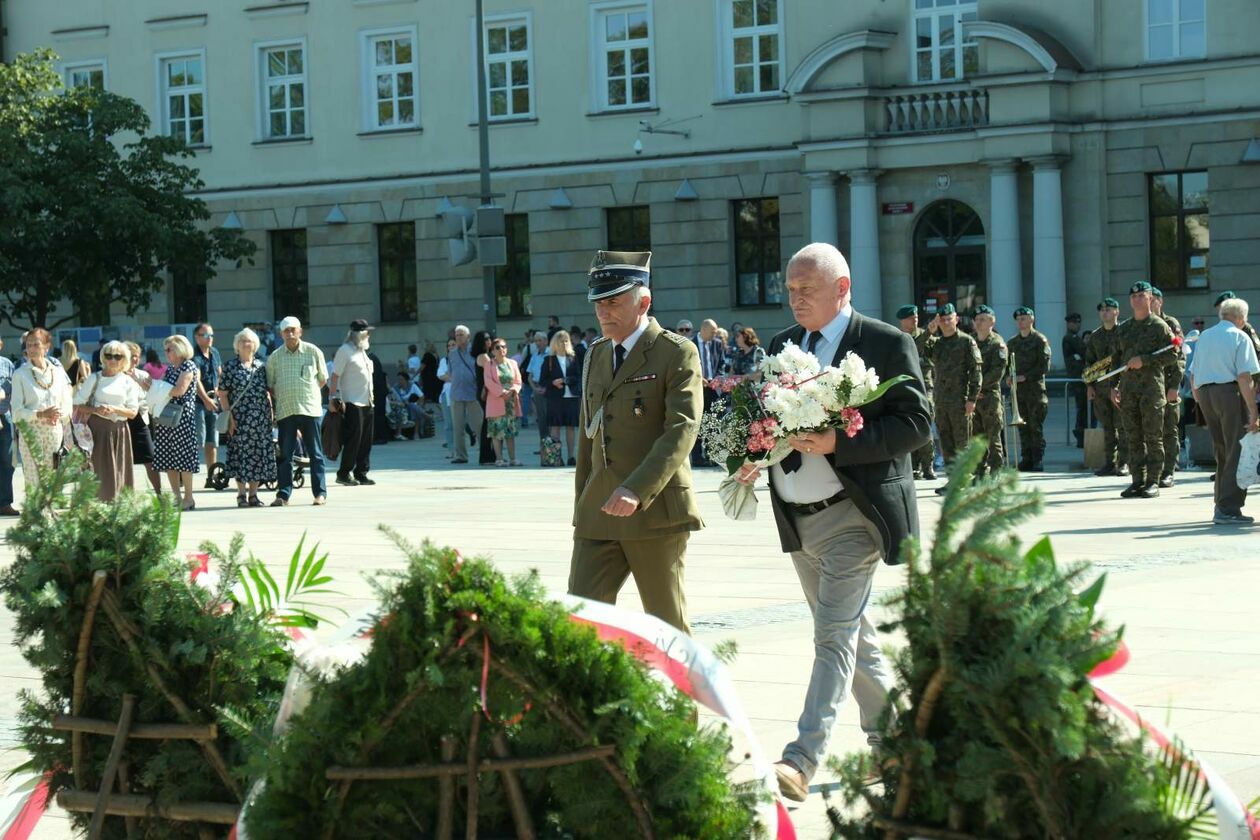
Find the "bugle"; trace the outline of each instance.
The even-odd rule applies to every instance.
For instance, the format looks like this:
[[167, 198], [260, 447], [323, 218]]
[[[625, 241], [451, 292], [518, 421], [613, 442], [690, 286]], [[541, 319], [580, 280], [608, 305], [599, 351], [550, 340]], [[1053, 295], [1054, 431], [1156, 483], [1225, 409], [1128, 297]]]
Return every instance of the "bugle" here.
[[1019, 434], [1014, 429], [1024, 426], [1025, 422], [1020, 414], [1017, 397], [1017, 374], [1015, 358], [1012, 354], [1010, 358], [1009, 374], [1010, 390], [1009, 388], [1010, 418], [1006, 425], [1005, 434], [1005, 452], [1007, 466], [1014, 468], [1018, 463], [1017, 448], [1018, 450]]

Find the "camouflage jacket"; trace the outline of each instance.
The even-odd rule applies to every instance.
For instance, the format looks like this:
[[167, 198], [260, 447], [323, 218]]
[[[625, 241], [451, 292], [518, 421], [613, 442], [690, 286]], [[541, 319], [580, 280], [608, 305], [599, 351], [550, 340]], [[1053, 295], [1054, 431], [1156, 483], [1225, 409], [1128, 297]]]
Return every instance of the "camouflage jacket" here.
[[933, 351], [935, 370], [935, 388], [938, 399], [949, 398], [961, 398], [963, 402], [975, 402], [980, 391], [982, 358], [975, 339], [960, 331], [951, 336], [942, 336], [936, 341]]
[[1045, 335], [1034, 329], [1026, 337], [1019, 334], [1012, 337], [1007, 343], [1010, 354], [1014, 362], [1016, 376], [1025, 376], [1025, 382], [1019, 384], [1044, 390], [1044, 379], [1051, 363], [1052, 353], [1050, 344]]
[[998, 333], [994, 330], [987, 339], [976, 339], [982, 359], [982, 373], [980, 389], [980, 394], [988, 396], [996, 396], [1000, 391], [1000, 386], [1008, 371], [1009, 363], [1009, 353], [1006, 343]]
[[1175, 374], [1179, 351], [1157, 352], [1171, 345], [1174, 334], [1165, 321], [1152, 313], [1145, 320], [1131, 319], [1118, 326], [1116, 367], [1127, 364], [1133, 358], [1140, 357], [1144, 365], [1135, 370], [1126, 370], [1119, 375], [1120, 387], [1140, 386], [1153, 380], [1171, 383], [1162, 387], [1176, 387], [1179, 383], [1171, 379]]
[[911, 334], [916, 346], [922, 371], [924, 383], [927, 389], [931, 391], [934, 385], [934, 367], [933, 350], [939, 339], [938, 336], [933, 335], [923, 328], [919, 327]]
[[[1170, 380], [1168, 387], [1174, 387], [1179, 384], [1186, 371], [1187, 361], [1184, 351], [1180, 349], [1176, 351], [1171, 351], [1176, 357], [1177, 378], [1175, 383]], [[1160, 316], [1168, 325], [1174, 336], [1185, 336], [1182, 327], [1178, 319], [1166, 312]]]

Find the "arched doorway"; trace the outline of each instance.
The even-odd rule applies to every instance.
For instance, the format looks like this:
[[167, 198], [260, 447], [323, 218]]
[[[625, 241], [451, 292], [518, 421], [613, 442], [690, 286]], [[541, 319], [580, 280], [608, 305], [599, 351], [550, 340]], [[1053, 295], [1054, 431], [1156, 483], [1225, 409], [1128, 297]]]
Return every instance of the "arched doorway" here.
[[985, 237], [983, 226], [977, 213], [963, 202], [947, 199], [932, 203], [923, 213], [916, 225], [914, 235], [915, 298], [920, 308], [921, 317], [928, 321], [946, 302], [953, 302], [960, 314], [969, 316], [974, 307], [987, 301]]

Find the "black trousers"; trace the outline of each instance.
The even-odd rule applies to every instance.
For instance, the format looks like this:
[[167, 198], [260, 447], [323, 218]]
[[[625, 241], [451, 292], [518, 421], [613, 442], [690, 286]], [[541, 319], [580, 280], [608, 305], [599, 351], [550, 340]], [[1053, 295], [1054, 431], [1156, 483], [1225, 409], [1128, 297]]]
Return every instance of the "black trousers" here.
[[343, 402], [344, 417], [342, 427], [342, 453], [337, 474], [339, 478], [366, 477], [370, 468], [370, 457], [374, 433], [374, 409], [370, 406], [359, 406]]

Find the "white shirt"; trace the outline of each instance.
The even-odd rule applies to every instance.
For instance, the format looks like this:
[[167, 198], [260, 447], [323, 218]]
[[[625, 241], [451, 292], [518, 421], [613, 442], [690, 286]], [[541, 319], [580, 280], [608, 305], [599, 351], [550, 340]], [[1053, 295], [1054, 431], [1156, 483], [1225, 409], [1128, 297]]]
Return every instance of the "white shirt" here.
[[[74, 398], [74, 405], [87, 405], [90, 396], [92, 406], [106, 406], [136, 410], [138, 411], [144, 400], [143, 389], [125, 373], [108, 376], [98, 373], [92, 375], [79, 386]], [[115, 422], [125, 422], [126, 418], [114, 415], [106, 418]]]
[[408, 357], [407, 366], [409, 372], [413, 378], [420, 371], [421, 363], [420, 357], [416, 355]]
[[11, 407], [14, 421], [37, 422], [36, 413], [55, 406], [59, 408], [64, 422], [68, 423], [72, 409], [73, 390], [64, 369], [52, 359], [46, 359], [44, 371], [38, 371], [28, 362], [17, 368], [11, 382]]
[[338, 376], [338, 391], [344, 402], [358, 406], [372, 406], [372, 380], [373, 364], [366, 350], [360, 349], [344, 343], [339, 347], [333, 362], [333, 374]]
[[[844, 489], [833, 468], [829, 456], [801, 453], [802, 466], [793, 473], [787, 473], [777, 464], [770, 469], [770, 477], [774, 489], [781, 499], [789, 503], [808, 504], [830, 498]], [[813, 350], [813, 354], [823, 366], [832, 364], [834, 354], [849, 324], [853, 311], [849, 304], [830, 322], [821, 329], [821, 336]], [[808, 330], [802, 340], [802, 350], [808, 343]]]
[[560, 378], [565, 379], [565, 387], [563, 396], [566, 398], [574, 398], [575, 396], [571, 391], [567, 377], [567, 368], [571, 358], [567, 356], [556, 356], [559, 365], [561, 374]]
[[[443, 386], [439, 398], [439, 405], [450, 406], [450, 401], [451, 383], [448, 381], [443, 381]], [[449, 363], [445, 356], [440, 359], [437, 374], [440, 379], [448, 374], [449, 370]]]
[[615, 365], [615, 349], [618, 344], [624, 348], [625, 352], [623, 360], [628, 359], [631, 353], [648, 326], [648, 318], [645, 316], [641, 318], [638, 326], [634, 332], [620, 343], [614, 342], [614, 360], [613, 364]]
[[1230, 321], [1223, 319], [1216, 325], [1200, 333], [1191, 362], [1191, 376], [1195, 389], [1210, 384], [1225, 384], [1236, 382], [1240, 374], [1254, 374], [1260, 371], [1255, 348], [1249, 336]]

